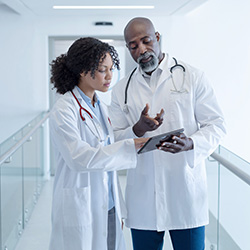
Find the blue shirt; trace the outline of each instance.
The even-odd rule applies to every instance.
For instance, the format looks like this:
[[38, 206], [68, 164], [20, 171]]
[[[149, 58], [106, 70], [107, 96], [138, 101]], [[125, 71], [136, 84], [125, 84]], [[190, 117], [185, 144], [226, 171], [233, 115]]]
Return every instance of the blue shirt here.
[[[77, 88], [81, 96], [86, 103], [96, 116], [100, 122], [103, 129], [104, 134], [104, 138], [107, 138], [104, 143], [105, 146], [109, 144], [110, 144], [110, 140], [108, 136], [108, 130], [105, 124], [103, 116], [101, 112], [100, 105], [100, 101], [95, 93], [96, 101], [93, 106], [91, 102], [91, 99], [83, 93], [83, 92], [78, 86]], [[112, 183], [111, 181], [113, 173], [112, 172], [108, 172], [108, 179], [109, 197], [109, 210], [114, 207], [114, 202], [112, 188]]]

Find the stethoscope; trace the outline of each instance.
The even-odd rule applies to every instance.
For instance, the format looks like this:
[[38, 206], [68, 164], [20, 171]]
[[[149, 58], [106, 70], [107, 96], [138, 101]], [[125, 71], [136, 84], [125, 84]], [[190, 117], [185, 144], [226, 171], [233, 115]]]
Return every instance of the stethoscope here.
[[[186, 71], [184, 66], [180, 64], [178, 64], [177, 60], [173, 57], [174, 62], [175, 60], [175, 65], [174, 65], [170, 68], [171, 78], [171, 79], [174, 89], [170, 89], [171, 92], [176, 93], [182, 93], [189, 92], [184, 87], [186, 75]], [[183, 73], [183, 78], [182, 83], [180, 89], [177, 88], [175, 82], [174, 83], [173, 73], [173, 69], [178, 68], [176, 67], [180, 67], [182, 69]], [[128, 79], [125, 90], [125, 95], [123, 111], [128, 114], [129, 110], [127, 102], [127, 98], [128, 88], [132, 77], [137, 68], [135, 68], [131, 73]]]
[[[77, 102], [79, 106], [79, 113], [82, 120], [89, 129], [94, 136], [100, 141], [98, 142], [103, 142], [107, 140], [109, 136], [107, 134], [106, 138], [102, 139], [98, 129], [97, 128], [92, 115], [88, 110], [83, 107], [82, 106], [77, 98], [73, 92], [72, 90], [71, 92], [73, 96]], [[94, 126], [96, 131], [96, 134], [92, 129], [89, 125], [88, 125], [84, 116], [83, 117], [83, 112], [84, 112], [88, 115]], [[108, 119], [111, 124], [109, 117]]]

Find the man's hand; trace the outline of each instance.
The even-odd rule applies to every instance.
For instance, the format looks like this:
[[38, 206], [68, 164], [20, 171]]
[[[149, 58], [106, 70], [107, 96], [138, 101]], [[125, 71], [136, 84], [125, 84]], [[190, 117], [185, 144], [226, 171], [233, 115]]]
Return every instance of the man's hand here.
[[185, 137], [187, 136], [183, 133], [181, 133], [180, 136], [173, 136], [170, 141], [160, 141], [160, 143], [162, 144], [158, 145], [158, 149], [162, 150], [166, 152], [174, 153], [178, 153], [184, 151], [192, 150], [193, 148], [193, 142], [191, 138]]
[[164, 111], [162, 108], [159, 114], [158, 112], [155, 118], [148, 117], [150, 116], [148, 114], [149, 106], [147, 103], [146, 105], [142, 112], [139, 120], [133, 127], [133, 132], [134, 132], [136, 136], [140, 137], [144, 135], [147, 131], [152, 131], [156, 129], [162, 124], [163, 120]]

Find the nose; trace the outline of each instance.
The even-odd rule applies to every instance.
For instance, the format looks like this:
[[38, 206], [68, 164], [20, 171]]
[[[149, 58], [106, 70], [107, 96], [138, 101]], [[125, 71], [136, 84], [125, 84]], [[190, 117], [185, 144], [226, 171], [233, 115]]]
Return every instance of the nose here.
[[108, 70], [105, 76], [105, 77], [107, 80], [111, 80], [112, 79], [113, 71], [112, 70]]
[[142, 43], [140, 43], [139, 46], [138, 45], [140, 55], [143, 55], [147, 50], [146, 46]]

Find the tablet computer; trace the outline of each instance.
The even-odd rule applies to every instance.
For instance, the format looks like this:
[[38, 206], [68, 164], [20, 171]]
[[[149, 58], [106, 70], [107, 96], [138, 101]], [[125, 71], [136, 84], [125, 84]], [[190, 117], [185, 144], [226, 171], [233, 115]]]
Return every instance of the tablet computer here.
[[165, 141], [171, 140], [172, 136], [177, 135], [177, 136], [183, 133], [184, 129], [182, 128], [177, 130], [176, 130], [165, 133], [151, 137], [143, 146], [137, 153], [139, 154], [143, 153], [157, 149], [157, 147], [156, 145], [160, 143], [161, 140], [167, 140]]

